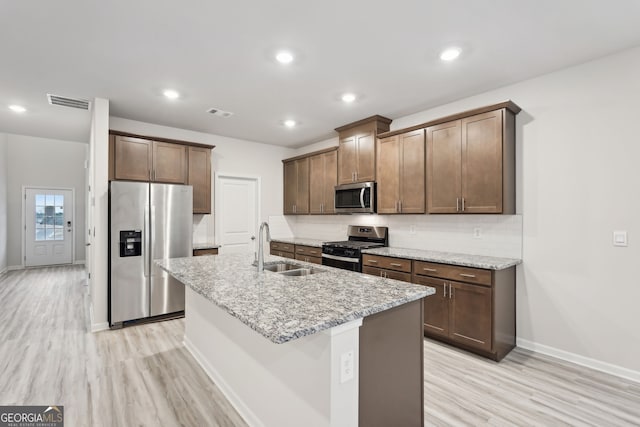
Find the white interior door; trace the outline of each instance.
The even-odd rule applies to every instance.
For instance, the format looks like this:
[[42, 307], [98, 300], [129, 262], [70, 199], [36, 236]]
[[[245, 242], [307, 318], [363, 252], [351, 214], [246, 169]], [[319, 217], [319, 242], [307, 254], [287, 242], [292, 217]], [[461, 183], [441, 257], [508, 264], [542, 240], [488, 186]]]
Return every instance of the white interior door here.
[[257, 249], [255, 244], [258, 213], [258, 178], [252, 178], [218, 175], [216, 181], [216, 198], [215, 211], [217, 240], [221, 246], [220, 253], [232, 253], [253, 252]]
[[61, 189], [25, 188], [25, 266], [37, 266], [61, 264], [72, 264], [73, 242], [73, 204], [73, 190]]

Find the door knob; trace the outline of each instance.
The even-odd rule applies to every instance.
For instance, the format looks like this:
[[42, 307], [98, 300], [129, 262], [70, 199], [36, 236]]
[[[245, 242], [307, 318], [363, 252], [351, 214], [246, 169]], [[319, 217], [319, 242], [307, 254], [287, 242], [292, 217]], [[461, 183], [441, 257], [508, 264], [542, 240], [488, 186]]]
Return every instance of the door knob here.
[[251, 236], [251, 240], [254, 241], [255, 241], [256, 237], [255, 236]]

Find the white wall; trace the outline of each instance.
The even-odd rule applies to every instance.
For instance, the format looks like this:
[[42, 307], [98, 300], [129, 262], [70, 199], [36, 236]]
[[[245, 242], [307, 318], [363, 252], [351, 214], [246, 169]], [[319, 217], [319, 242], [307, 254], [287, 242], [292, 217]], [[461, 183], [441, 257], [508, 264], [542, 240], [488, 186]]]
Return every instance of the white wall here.
[[[636, 188], [640, 178], [640, 145], [636, 129], [640, 81], [637, 76], [640, 65], [640, 47], [618, 54], [394, 120], [391, 129], [399, 129], [462, 111], [510, 99], [524, 109], [517, 117], [517, 213], [522, 215], [523, 231], [523, 265], [517, 269], [517, 332], [518, 344], [640, 380], [640, 331], [637, 314], [640, 288], [635, 265], [640, 258], [640, 222], [638, 218], [640, 203]], [[612, 247], [612, 230], [628, 230], [629, 247]]]
[[4, 134], [0, 134], [0, 275], [7, 269], [7, 235], [8, 231], [7, 218], [7, 182], [8, 178], [7, 173], [7, 136]]
[[[243, 175], [261, 178], [261, 204], [260, 208], [261, 216], [260, 221], [267, 221], [270, 215], [282, 214], [283, 196], [283, 176], [281, 160], [292, 156], [295, 150], [282, 147], [181, 129], [162, 126], [115, 117], [110, 117], [110, 129], [144, 135], [162, 137], [199, 143], [214, 146], [212, 153], [212, 181], [216, 172]], [[194, 242], [215, 242], [214, 229], [215, 205], [213, 215], [194, 215]], [[212, 193], [214, 186], [212, 182]]]
[[32, 186], [58, 188], [75, 188], [75, 196], [74, 213], [75, 223], [75, 254], [74, 261], [85, 261], [85, 237], [83, 231], [85, 227], [85, 211], [84, 207], [85, 193], [85, 172], [84, 168], [88, 147], [87, 143], [81, 142], [72, 142], [19, 135], [7, 134], [7, 141], [7, 220], [8, 224], [7, 261], [9, 267], [17, 267], [22, 266], [22, 226], [23, 186]]

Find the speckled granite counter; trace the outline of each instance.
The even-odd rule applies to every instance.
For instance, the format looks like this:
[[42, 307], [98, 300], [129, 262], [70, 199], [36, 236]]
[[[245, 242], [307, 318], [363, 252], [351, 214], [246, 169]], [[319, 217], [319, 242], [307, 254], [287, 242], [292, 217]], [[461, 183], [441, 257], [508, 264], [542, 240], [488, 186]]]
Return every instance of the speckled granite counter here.
[[194, 243], [192, 246], [193, 250], [212, 249], [217, 249], [221, 247], [221, 246], [216, 244], [210, 243]]
[[316, 247], [322, 247], [322, 244], [326, 241], [316, 239], [300, 238], [272, 238], [272, 241], [277, 242], [293, 244], [298, 245], [302, 245]]
[[368, 254], [393, 257], [432, 262], [479, 268], [493, 270], [500, 270], [508, 268], [521, 263], [521, 259], [495, 257], [435, 251], [400, 248], [388, 247], [383, 248], [371, 249], [364, 250], [361, 252]]
[[[433, 288], [322, 266], [297, 261], [294, 263], [321, 269], [325, 272], [301, 277], [289, 277], [267, 271], [258, 274], [256, 267], [252, 266], [253, 254], [225, 254], [212, 257], [177, 258], [158, 262], [158, 264], [178, 280], [267, 338], [276, 343], [282, 343], [327, 329], [416, 300], [435, 293]], [[265, 256], [265, 262], [282, 261], [292, 261], [274, 256]]]

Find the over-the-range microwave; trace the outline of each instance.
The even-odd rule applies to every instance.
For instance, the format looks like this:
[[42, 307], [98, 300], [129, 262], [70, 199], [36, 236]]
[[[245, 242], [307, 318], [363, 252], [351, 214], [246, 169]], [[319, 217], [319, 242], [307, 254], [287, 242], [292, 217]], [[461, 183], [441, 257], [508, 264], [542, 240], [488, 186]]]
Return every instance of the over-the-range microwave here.
[[376, 213], [376, 182], [363, 182], [361, 183], [347, 184], [336, 186], [335, 189], [334, 204], [336, 213]]

